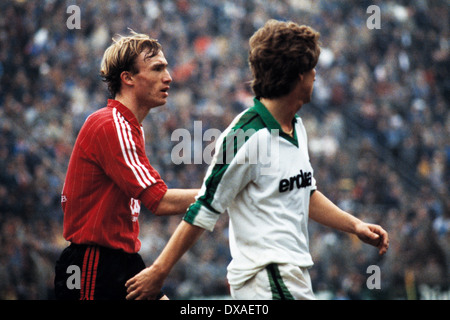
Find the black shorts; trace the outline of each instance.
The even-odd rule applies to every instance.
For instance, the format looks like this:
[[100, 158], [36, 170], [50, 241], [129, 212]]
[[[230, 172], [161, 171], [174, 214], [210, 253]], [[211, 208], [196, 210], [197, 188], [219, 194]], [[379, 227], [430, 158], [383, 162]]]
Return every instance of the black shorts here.
[[[55, 282], [54, 280], [56, 300], [125, 300], [127, 294], [125, 284], [128, 280], [145, 268], [145, 264], [140, 255], [136, 253], [132, 254], [119, 250], [93, 245], [85, 245], [71, 244], [69, 247], [65, 248], [56, 263], [55, 270]], [[162, 297], [163, 293], [161, 292], [158, 298]]]

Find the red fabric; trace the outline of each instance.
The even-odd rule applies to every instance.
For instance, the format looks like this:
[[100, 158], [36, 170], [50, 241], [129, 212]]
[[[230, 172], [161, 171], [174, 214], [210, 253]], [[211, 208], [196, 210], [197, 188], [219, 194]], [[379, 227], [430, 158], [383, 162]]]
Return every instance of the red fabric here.
[[80, 300], [94, 300], [94, 296], [99, 257], [100, 252], [99, 247], [95, 246], [87, 248], [84, 256], [81, 276], [80, 287]]
[[144, 134], [141, 126], [131, 111], [119, 102], [115, 100], [108, 100], [108, 105], [89, 116], [81, 129], [72, 152], [62, 193], [62, 206], [64, 213], [64, 229], [63, 234], [66, 240], [79, 244], [95, 244], [116, 249], [122, 249], [126, 252], [134, 253], [139, 251], [141, 244], [138, 238], [139, 230], [138, 218], [140, 211], [141, 201], [150, 211], [154, 212], [168, 188], [158, 173], [150, 164], [145, 152]]

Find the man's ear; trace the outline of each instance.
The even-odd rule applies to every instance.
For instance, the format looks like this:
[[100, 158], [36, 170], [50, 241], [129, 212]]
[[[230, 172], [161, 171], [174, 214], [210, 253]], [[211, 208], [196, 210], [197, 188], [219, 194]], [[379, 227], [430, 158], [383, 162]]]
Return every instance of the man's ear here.
[[135, 83], [134, 82], [133, 76], [130, 71], [123, 71], [120, 75], [120, 77], [123, 83], [125, 83], [127, 85], [131, 86]]
[[303, 82], [304, 77], [303, 73], [299, 73], [299, 81], [302, 82]]

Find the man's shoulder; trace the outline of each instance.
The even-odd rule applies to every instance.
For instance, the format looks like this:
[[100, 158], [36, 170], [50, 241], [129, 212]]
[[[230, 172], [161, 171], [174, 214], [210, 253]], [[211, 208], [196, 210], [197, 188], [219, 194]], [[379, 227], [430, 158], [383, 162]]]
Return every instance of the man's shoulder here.
[[105, 130], [114, 129], [114, 117], [112, 112], [112, 108], [104, 107], [89, 115], [86, 119], [80, 132], [80, 134], [83, 133], [97, 134], [101, 130]]
[[103, 107], [103, 108], [97, 110], [90, 114], [86, 119], [85, 124], [93, 123], [108, 122], [112, 120], [113, 120], [112, 110], [111, 109], [107, 107]]
[[230, 126], [232, 130], [239, 130], [239, 129], [244, 131], [251, 130], [257, 131], [265, 127], [264, 123], [262, 120], [260, 115], [256, 112], [254, 108], [248, 108], [248, 109], [242, 112], [238, 115]]

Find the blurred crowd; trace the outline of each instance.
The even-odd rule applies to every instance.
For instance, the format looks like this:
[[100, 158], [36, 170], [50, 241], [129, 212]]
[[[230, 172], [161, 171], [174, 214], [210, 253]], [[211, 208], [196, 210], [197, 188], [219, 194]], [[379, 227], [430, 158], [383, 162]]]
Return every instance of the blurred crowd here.
[[[271, 17], [310, 25], [321, 33], [322, 53], [318, 64], [313, 101], [300, 111], [308, 133], [311, 159], [319, 189], [342, 208], [367, 221], [381, 224], [390, 234], [390, 251], [380, 258], [377, 251], [352, 236], [310, 222], [310, 247], [315, 264], [311, 270], [313, 285], [318, 297], [326, 299], [418, 299], [448, 297], [450, 268], [450, 141], [449, 6], [446, 0], [395, 1], [229, 0], [113, 1], [5, 0], [0, 6], [0, 299], [53, 299], [53, 271], [55, 260], [67, 243], [62, 237], [63, 215], [60, 204], [60, 195], [71, 151], [78, 132], [88, 114], [106, 105], [107, 91], [99, 76], [100, 59], [114, 34], [129, 34], [129, 28], [159, 40], [170, 66], [173, 81], [167, 105], [152, 111], [143, 123], [146, 134], [146, 148], [150, 161], [170, 187], [200, 187], [208, 163], [189, 162], [175, 165], [172, 150], [179, 141], [171, 137], [175, 129], [184, 128], [191, 132], [193, 149], [212, 143], [200, 135], [194, 135], [194, 121], [201, 121], [202, 133], [211, 127], [223, 131], [234, 116], [252, 104], [247, 56], [249, 37]], [[227, 235], [227, 218], [224, 212], [212, 234], [207, 232], [176, 266], [163, 289], [172, 299], [227, 297], [226, 267], [230, 259]], [[147, 264], [157, 257], [182, 217], [158, 218], [143, 208], [140, 214], [142, 255]], [[81, 29], [69, 29], [67, 7], [74, 4], [80, 7]], [[366, 282], [371, 264], [380, 267], [381, 289], [369, 289]], [[380, 7], [380, 29], [370, 29], [366, 23], [371, 14], [365, 11], [372, 3]]]

